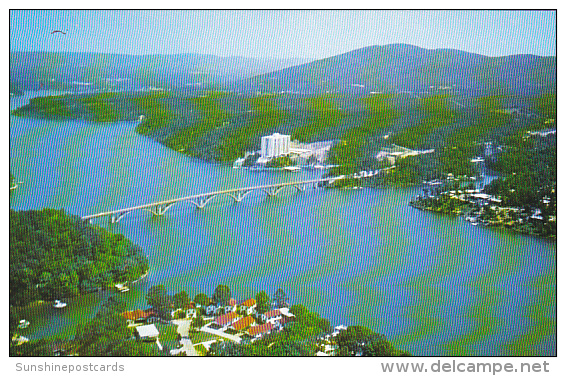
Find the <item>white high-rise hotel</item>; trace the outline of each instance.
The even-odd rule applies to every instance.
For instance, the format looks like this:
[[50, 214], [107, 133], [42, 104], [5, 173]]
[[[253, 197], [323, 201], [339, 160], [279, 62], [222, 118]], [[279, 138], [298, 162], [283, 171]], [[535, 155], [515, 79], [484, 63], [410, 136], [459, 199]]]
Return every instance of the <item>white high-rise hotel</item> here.
[[274, 133], [274, 134], [270, 136], [266, 136], [262, 137], [261, 142], [261, 156], [264, 158], [271, 158], [278, 157], [283, 155], [287, 155], [290, 153], [289, 149], [290, 139], [290, 135], [282, 135], [278, 133]]

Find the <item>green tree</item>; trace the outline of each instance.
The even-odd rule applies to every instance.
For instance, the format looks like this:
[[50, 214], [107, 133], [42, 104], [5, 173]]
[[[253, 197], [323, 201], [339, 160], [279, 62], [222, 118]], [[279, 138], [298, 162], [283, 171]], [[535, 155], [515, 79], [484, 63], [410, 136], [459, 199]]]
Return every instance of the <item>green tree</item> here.
[[122, 314], [126, 307], [125, 303], [120, 297], [110, 296], [104, 302], [94, 318], [84, 324], [79, 324], [77, 328], [73, 344], [80, 356], [155, 356], [159, 353], [149, 345], [133, 339], [131, 331], [126, 326], [126, 321]]
[[295, 322], [290, 324], [285, 327], [285, 330], [290, 338], [296, 340], [301, 340], [319, 335], [325, 332], [330, 331], [332, 327], [328, 320], [322, 318], [316, 313], [308, 311], [308, 309], [302, 305], [294, 305], [290, 308], [290, 312], [294, 314], [296, 318]]
[[212, 297], [212, 299], [216, 304], [223, 305], [227, 305], [231, 298], [231, 292], [228, 286], [224, 285], [218, 285], [216, 288]]
[[278, 168], [281, 167], [292, 166], [296, 164], [296, 163], [287, 156], [284, 156], [280, 157], [274, 158], [267, 162], [265, 166], [266, 167]]
[[102, 288], [108, 288], [117, 283], [138, 278], [148, 270], [147, 258], [140, 248], [120, 234], [113, 234], [101, 228], [83, 222], [80, 217], [68, 215], [62, 210], [44, 209], [40, 211], [10, 211], [9, 258], [10, 304], [20, 306], [39, 299], [44, 300], [59, 299]]
[[203, 293], [200, 293], [196, 295], [194, 299], [194, 303], [202, 306], [206, 306], [209, 305], [210, 301], [210, 300], [207, 295]]
[[307, 344], [303, 342], [297, 341], [277, 341], [270, 347], [271, 353], [267, 355], [274, 356], [283, 356], [287, 357], [304, 356], [314, 356], [316, 352], [316, 347], [312, 344]]
[[323, 331], [321, 332], [327, 333], [332, 332], [333, 328], [332, 324], [327, 319], [323, 318], [321, 318], [318, 322], [318, 327]]
[[10, 340], [12, 339], [16, 331], [17, 327], [19, 324], [20, 318], [15, 308], [11, 306], [10, 305], [9, 312], [9, 336]]
[[271, 309], [271, 303], [270, 299], [268, 295], [265, 291], [261, 291], [255, 295], [256, 305], [256, 311], [261, 314], [265, 313]]
[[363, 356], [393, 356], [400, 355], [398, 351], [395, 349], [391, 343], [387, 341], [385, 336], [381, 334], [377, 334], [369, 337], [369, 338], [363, 350]]
[[356, 355], [369, 356], [389, 356], [410, 355], [407, 353], [395, 349], [391, 343], [387, 341], [385, 336], [381, 334], [377, 334], [365, 327], [361, 326], [350, 326], [344, 331], [340, 332], [336, 338], [336, 341], [339, 347], [339, 354], [352, 356]]
[[173, 295], [174, 309], [184, 308], [188, 306], [190, 301], [189, 297], [186, 291], [183, 290]]
[[283, 289], [279, 288], [274, 295], [274, 297], [273, 297], [276, 302], [278, 308], [288, 307], [287, 306], [287, 298], [285, 293]]
[[341, 331], [336, 337], [336, 341], [342, 353], [349, 355], [355, 355], [361, 352], [362, 348], [362, 343], [370, 336], [374, 334], [371, 330], [365, 327], [361, 326], [349, 326], [345, 331]]
[[192, 320], [191, 325], [192, 328], [201, 328], [205, 323], [204, 319], [200, 316], [199, 316]]
[[11, 345], [9, 349], [9, 356], [40, 357], [54, 356], [53, 347], [55, 343], [55, 340], [42, 338], [42, 339], [30, 341], [22, 344], [18, 346]]
[[246, 356], [253, 355], [248, 353], [245, 346], [237, 345], [232, 342], [228, 341], [223, 341], [219, 342], [214, 342], [210, 347], [208, 353], [207, 351], [207, 356], [226, 356], [230, 357], [239, 356]]
[[166, 289], [163, 285], [157, 285], [151, 287], [148, 292], [146, 296], [147, 301], [150, 306], [158, 313], [160, 317], [166, 319], [170, 318], [169, 312], [173, 307], [172, 300], [168, 293]]

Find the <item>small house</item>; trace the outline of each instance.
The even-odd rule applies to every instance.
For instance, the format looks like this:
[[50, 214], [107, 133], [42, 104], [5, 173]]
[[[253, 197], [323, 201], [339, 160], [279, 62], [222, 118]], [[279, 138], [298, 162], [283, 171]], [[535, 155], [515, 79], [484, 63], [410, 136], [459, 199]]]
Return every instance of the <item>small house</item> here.
[[230, 299], [227, 304], [224, 308], [225, 313], [232, 312], [236, 312], [237, 308], [237, 301], [234, 299]]
[[251, 316], [247, 316], [245, 317], [240, 319], [236, 321], [231, 325], [233, 329], [237, 331], [241, 331], [249, 327], [255, 322], [253, 318]]
[[248, 331], [248, 334], [255, 339], [257, 339], [266, 334], [272, 333], [271, 332], [275, 329], [275, 325], [269, 322], [264, 324], [250, 327]]
[[262, 317], [265, 322], [268, 322], [275, 323], [275, 321], [281, 320], [282, 314], [280, 310], [281, 309], [277, 309], [266, 312]]
[[198, 310], [195, 304], [194, 303], [190, 303], [186, 309], [186, 314], [187, 318], [196, 318], [197, 316]]
[[218, 315], [224, 313], [225, 313], [224, 308], [224, 307], [214, 305], [210, 305], [206, 307], [205, 311], [205, 315], [208, 316]]
[[158, 330], [154, 324], [150, 324], [148, 325], [138, 326], [135, 328], [136, 332], [136, 337], [141, 340], [144, 341], [152, 341], [157, 340], [159, 335], [159, 331]]
[[251, 298], [244, 301], [239, 305], [239, 309], [241, 313], [245, 312], [248, 316], [254, 313], [257, 305], [255, 299]]
[[229, 313], [219, 316], [212, 322], [220, 327], [220, 330], [225, 330], [234, 322], [238, 319], [238, 317], [237, 313], [233, 312], [229, 312]]
[[144, 310], [138, 309], [133, 311], [126, 311], [121, 314], [126, 320], [128, 326], [132, 326], [139, 325], [145, 323], [150, 323], [156, 321], [157, 315], [152, 309]]

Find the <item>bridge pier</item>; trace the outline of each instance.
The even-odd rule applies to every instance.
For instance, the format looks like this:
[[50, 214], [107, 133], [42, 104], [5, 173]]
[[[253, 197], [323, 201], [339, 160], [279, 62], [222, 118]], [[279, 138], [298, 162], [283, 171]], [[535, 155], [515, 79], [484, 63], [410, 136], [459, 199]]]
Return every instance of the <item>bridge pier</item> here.
[[201, 196], [189, 201], [190, 202], [200, 209], [204, 208], [208, 203], [213, 198], [219, 194], [217, 193], [213, 193], [215, 194]]
[[251, 189], [247, 190], [242, 190], [235, 192], [235, 194], [228, 193], [227, 195], [233, 198], [235, 202], [241, 202], [244, 197], [252, 191]]
[[294, 188], [298, 190], [296, 191], [303, 192], [305, 191], [305, 185], [304, 183], [300, 183], [300, 184], [293, 185]]
[[[213, 198], [219, 195], [228, 195], [236, 202], [242, 201], [245, 196], [255, 190], [262, 190], [269, 196], [275, 196], [284, 188], [288, 186], [292, 186], [298, 191], [303, 192], [312, 185], [312, 189], [323, 188], [327, 187], [339, 180], [347, 178], [345, 175], [335, 177], [275, 184], [259, 186], [260, 185], [235, 189], [229, 189], [206, 193], [198, 195], [188, 196], [175, 199], [156, 202], [121, 209], [109, 212], [103, 212], [96, 214], [82, 217], [82, 221], [92, 223], [94, 219], [99, 218], [105, 219], [107, 216], [110, 223], [116, 223], [120, 221], [123, 216], [130, 212], [137, 210], [145, 210], [156, 216], [162, 216], [170, 207], [179, 202], [184, 202], [188, 201], [200, 209], [204, 208]], [[378, 170], [378, 174], [390, 168]], [[356, 176], [359, 180], [367, 176]]]
[[278, 192], [284, 188], [284, 186], [269, 186], [271, 187], [263, 188], [262, 190], [267, 193], [268, 196], [273, 197], [271, 196], [276, 196]]
[[111, 224], [116, 223], [120, 221], [122, 217], [129, 213], [129, 211], [125, 211], [123, 212], [115, 213], [110, 215], [109, 217], [109, 221]]
[[160, 216], [164, 214], [165, 212], [169, 207], [170, 206], [162, 205], [156, 205], [154, 214], [158, 216]]
[[117, 214], [111, 214], [109, 217], [109, 223], [112, 224], [116, 223], [120, 220], [119, 219]]

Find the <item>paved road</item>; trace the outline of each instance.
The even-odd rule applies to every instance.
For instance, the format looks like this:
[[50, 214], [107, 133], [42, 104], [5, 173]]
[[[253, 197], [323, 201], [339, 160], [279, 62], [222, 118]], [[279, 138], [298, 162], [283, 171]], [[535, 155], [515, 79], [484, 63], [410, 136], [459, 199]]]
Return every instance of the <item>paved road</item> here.
[[188, 319], [180, 319], [178, 320], [172, 320], [171, 322], [174, 324], [178, 326], [177, 329], [178, 334], [182, 337], [188, 337], [188, 335], [190, 327], [192, 320]]
[[182, 352], [184, 351], [186, 354], [186, 356], [200, 356], [200, 354], [196, 351], [192, 342], [190, 338], [186, 337], [181, 339], [180, 342], [183, 347], [179, 350]]
[[188, 336], [190, 325], [192, 320], [184, 319], [186, 320], [173, 320], [172, 323], [178, 326], [176, 331], [181, 335], [182, 339], [179, 341], [182, 346], [180, 349], [172, 350], [171, 354], [175, 355], [180, 352], [185, 352], [187, 356], [200, 356], [200, 354], [196, 351], [192, 342]]
[[[162, 212], [161, 211], [153, 214], [159, 215], [163, 214], [170, 206], [178, 202], [184, 201], [188, 201], [200, 207], [194, 200], [203, 199], [208, 199], [213, 196], [224, 194], [232, 195], [242, 192], [250, 192], [256, 190], [263, 190], [273, 188], [281, 188], [287, 186], [292, 186], [307, 185], [312, 183], [331, 182], [338, 180], [345, 179], [344, 174], [337, 177], [330, 177], [312, 180], [299, 181], [293, 182], [272, 184], [272, 185], [251, 186], [239, 188], [228, 189], [200, 194], [155, 202], [121, 209], [112, 211], [98, 213], [91, 215], [83, 216], [82, 219], [84, 221], [100, 217], [115, 215], [119, 215], [120, 217], [130, 211], [141, 209], [151, 209], [163, 206], [164, 208]], [[362, 177], [354, 177], [358, 179]], [[235, 198], [236, 200], [236, 196], [231, 196]]]

